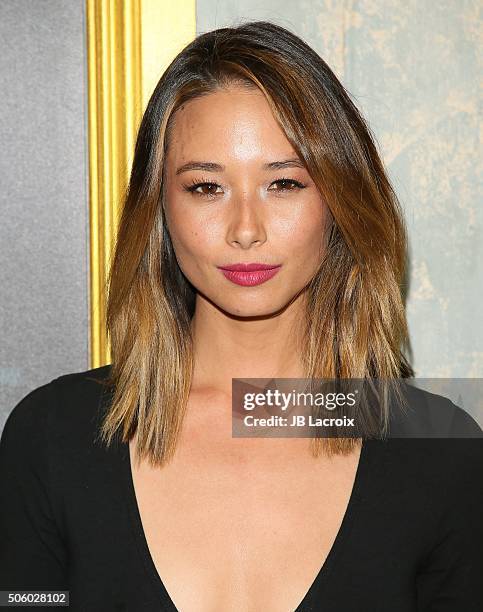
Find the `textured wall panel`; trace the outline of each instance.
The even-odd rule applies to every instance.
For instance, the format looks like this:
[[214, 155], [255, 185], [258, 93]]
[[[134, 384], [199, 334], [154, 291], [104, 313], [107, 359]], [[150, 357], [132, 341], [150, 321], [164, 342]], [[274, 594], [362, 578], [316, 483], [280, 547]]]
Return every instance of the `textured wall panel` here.
[[349, 0], [231, 1], [197, 0], [197, 33], [254, 19], [271, 20], [298, 33], [325, 59], [342, 81], [369, 122], [405, 212], [410, 234], [410, 283], [407, 306], [416, 375], [430, 377], [483, 377], [483, 208], [481, 198], [481, 99], [477, 96], [481, 81], [481, 3], [476, 0], [409, 1], [389, 0]]
[[85, 62], [84, 3], [79, 1], [65, 2], [61, 0], [3, 0], [0, 4], [0, 38], [2, 45], [0, 56], [0, 173], [1, 179], [0, 202], [2, 221], [0, 225], [0, 251], [2, 262], [0, 273], [0, 429], [14, 404], [30, 390], [60, 374], [88, 368], [88, 236]]

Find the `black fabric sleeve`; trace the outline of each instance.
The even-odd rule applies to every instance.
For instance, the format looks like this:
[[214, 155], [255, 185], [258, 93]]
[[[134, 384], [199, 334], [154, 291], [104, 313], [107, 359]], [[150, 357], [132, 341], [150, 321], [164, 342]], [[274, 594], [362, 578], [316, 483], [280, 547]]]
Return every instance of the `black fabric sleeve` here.
[[67, 554], [65, 546], [52, 512], [52, 497], [54, 493], [51, 488], [50, 477], [48, 422], [49, 409], [55, 398], [52, 382], [33, 390], [16, 405], [7, 418], [0, 441], [0, 590], [67, 590], [66, 581]]
[[448, 486], [441, 493], [445, 510], [437, 527], [438, 539], [428, 553], [417, 577], [417, 590], [418, 612], [481, 612], [483, 608], [483, 439], [450, 439], [441, 444], [441, 469], [447, 470], [447, 475], [443, 480]]

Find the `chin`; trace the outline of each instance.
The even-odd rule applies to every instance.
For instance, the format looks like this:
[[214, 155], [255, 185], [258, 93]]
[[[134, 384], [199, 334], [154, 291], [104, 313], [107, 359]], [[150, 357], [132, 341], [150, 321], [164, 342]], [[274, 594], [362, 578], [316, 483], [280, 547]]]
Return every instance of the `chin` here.
[[239, 291], [235, 286], [231, 292], [229, 287], [221, 291], [218, 286], [215, 291], [203, 292], [198, 286], [196, 290], [198, 298], [207, 302], [227, 316], [239, 319], [244, 318], [263, 317], [268, 318], [279, 314], [293, 302], [300, 295], [301, 291], [297, 291], [294, 296], [291, 292], [289, 295], [267, 288], [262, 291], [252, 292], [250, 288], [242, 288]]
[[267, 300], [249, 301], [244, 305], [243, 300], [238, 300], [235, 304], [223, 302], [223, 304], [218, 303], [217, 307], [224, 311], [227, 315], [239, 318], [243, 318], [264, 317], [268, 318], [276, 315], [288, 305], [284, 302], [278, 302], [272, 299], [271, 298], [267, 304]]

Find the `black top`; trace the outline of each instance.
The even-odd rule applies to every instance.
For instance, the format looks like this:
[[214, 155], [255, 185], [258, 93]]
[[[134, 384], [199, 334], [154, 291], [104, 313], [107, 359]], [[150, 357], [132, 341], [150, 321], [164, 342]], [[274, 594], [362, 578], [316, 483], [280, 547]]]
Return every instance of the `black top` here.
[[[104, 404], [102, 388], [96, 380], [106, 377], [110, 366], [64, 375], [30, 392], [16, 405], [6, 421], [0, 444], [0, 590], [70, 590], [70, 611], [101, 612], [117, 611], [144, 612], [175, 611], [176, 609], [155, 569], [144, 534], [133, 487], [128, 446], [117, 441], [109, 450], [94, 440]], [[331, 551], [296, 612], [319, 610], [326, 612], [481, 612], [483, 608], [483, 439], [408, 439], [364, 440], [351, 498]], [[441, 397], [441, 409], [454, 410], [460, 427], [482, 433], [474, 420], [448, 400]]]

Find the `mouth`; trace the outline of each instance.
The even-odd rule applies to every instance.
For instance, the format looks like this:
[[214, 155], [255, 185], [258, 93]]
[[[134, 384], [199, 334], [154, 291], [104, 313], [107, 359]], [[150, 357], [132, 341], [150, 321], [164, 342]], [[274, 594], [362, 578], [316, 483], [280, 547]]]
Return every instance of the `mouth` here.
[[243, 286], [253, 286], [261, 284], [267, 281], [271, 278], [276, 275], [282, 264], [276, 265], [253, 263], [251, 264], [238, 264], [222, 266], [218, 267], [227, 279], [236, 284]]

